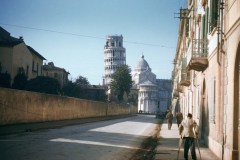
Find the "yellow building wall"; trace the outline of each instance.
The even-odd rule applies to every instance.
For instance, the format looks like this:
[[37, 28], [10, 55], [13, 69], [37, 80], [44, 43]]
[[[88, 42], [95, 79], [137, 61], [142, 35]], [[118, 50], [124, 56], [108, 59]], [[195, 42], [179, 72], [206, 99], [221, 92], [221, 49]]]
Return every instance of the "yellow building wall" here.
[[[28, 65], [29, 67], [29, 71], [32, 67], [32, 55], [30, 51], [28, 49], [24, 43], [22, 43], [13, 47], [13, 66], [12, 75], [15, 76], [11, 78], [14, 78], [18, 73], [18, 71], [19, 67], [23, 67], [26, 72], [26, 69]], [[30, 71], [28, 77], [29, 79], [33, 78], [32, 74], [31, 73]]]
[[2, 68], [2, 72], [6, 72], [6, 71], [10, 74], [12, 71], [13, 65], [12, 67], [13, 61], [12, 63], [13, 55], [13, 49], [9, 47], [0, 47], [0, 61]]

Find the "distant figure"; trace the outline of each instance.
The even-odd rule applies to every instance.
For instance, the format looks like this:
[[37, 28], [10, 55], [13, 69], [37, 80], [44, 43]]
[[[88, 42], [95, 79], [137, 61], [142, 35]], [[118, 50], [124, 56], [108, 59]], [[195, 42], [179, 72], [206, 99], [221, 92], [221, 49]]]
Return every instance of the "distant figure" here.
[[173, 113], [172, 115], [171, 111], [167, 111], [169, 112], [167, 113], [166, 117], [168, 124], [168, 130], [171, 130], [172, 123], [173, 117]]
[[176, 115], [177, 122], [178, 128], [183, 119], [183, 114], [181, 112], [177, 112]]
[[195, 138], [198, 138], [198, 126], [196, 122], [192, 118], [192, 114], [188, 113], [187, 118], [188, 119], [183, 120], [181, 123], [179, 127], [179, 133], [184, 140], [184, 159], [187, 160], [188, 158], [188, 153], [190, 147], [191, 149], [192, 160], [196, 160], [195, 142]]

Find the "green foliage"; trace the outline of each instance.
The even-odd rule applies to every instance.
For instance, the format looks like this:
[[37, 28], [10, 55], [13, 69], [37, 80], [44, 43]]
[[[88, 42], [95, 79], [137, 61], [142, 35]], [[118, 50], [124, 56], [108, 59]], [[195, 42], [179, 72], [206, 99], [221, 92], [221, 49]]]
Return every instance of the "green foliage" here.
[[85, 99], [93, 100], [98, 101], [103, 101], [105, 102], [107, 98], [106, 92], [105, 89], [98, 88], [94, 86], [93, 86], [90, 88], [91, 87], [87, 88], [84, 89], [85, 95]]
[[79, 86], [75, 83], [74, 83], [71, 81], [70, 81], [66, 84], [68, 85], [65, 85], [62, 89], [63, 94], [67, 96], [74, 97], [75, 97], [79, 98], [80, 96], [81, 90], [80, 86]]
[[138, 93], [132, 92], [131, 91], [128, 97], [128, 102], [134, 105], [137, 105], [138, 103]]
[[27, 83], [27, 79], [28, 79], [26, 75], [24, 73], [20, 73], [16, 75], [14, 79], [14, 81], [12, 87], [12, 88], [17, 89], [24, 90]]
[[131, 75], [131, 70], [128, 65], [121, 65], [112, 76], [112, 82], [110, 83], [110, 87], [113, 92], [117, 95], [118, 99], [118, 100], [122, 101], [123, 99], [124, 93], [128, 94], [126, 95], [128, 96], [133, 83]]
[[82, 76], [78, 76], [78, 77], [75, 81], [74, 83], [79, 86], [89, 86], [90, 84], [87, 78]]
[[26, 86], [26, 90], [38, 92], [52, 94], [60, 94], [60, 90], [61, 91], [59, 82], [55, 79], [50, 77], [39, 76], [33, 79], [29, 80]]
[[0, 73], [0, 87], [11, 88], [11, 77], [9, 73]]
[[69, 81], [62, 89], [64, 95], [66, 96], [79, 98], [84, 99], [94, 100], [99, 101], [106, 101], [106, 99], [107, 97], [104, 89], [101, 89], [96, 86], [91, 86], [88, 81], [87, 78], [83, 77], [84, 76], [80, 76], [74, 81], [76, 82]]
[[80, 98], [84, 99], [88, 99], [87, 98], [86, 88], [90, 85], [88, 79], [82, 76], [78, 76], [78, 78], [74, 81], [76, 82], [69, 81], [67, 85], [64, 86], [62, 90], [64, 95], [72, 97]]

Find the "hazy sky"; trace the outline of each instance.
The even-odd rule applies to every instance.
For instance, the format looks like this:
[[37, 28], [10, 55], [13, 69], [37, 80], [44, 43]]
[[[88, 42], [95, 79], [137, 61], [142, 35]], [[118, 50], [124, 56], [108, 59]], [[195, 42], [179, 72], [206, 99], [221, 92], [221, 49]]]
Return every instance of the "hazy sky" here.
[[186, 0], [1, 0], [0, 7], [0, 25], [15, 37], [23, 36], [25, 43], [32, 47], [48, 60], [46, 62], [54, 62], [55, 66], [63, 68], [70, 72], [69, 78], [74, 80], [80, 75], [86, 77], [91, 84], [102, 84], [102, 77], [104, 74], [104, 47], [106, 35], [122, 35], [124, 40], [123, 45], [126, 49], [126, 62], [133, 71], [143, 52], [143, 54], [152, 69], [152, 72], [156, 74], [158, 79], [170, 79], [173, 66], [173, 61], [176, 49], [179, 23], [179, 19], [174, 17], [174, 13], [178, 13], [180, 8], [185, 6]]

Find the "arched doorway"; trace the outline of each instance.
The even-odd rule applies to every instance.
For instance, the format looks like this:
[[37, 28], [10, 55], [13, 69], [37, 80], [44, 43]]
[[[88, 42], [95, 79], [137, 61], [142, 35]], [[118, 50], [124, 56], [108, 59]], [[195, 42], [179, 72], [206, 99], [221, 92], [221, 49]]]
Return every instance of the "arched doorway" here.
[[234, 77], [234, 110], [234, 114], [233, 125], [234, 123], [233, 129], [234, 133], [233, 134], [233, 158], [238, 159], [240, 158], [239, 154], [240, 144], [240, 109], [240, 105], [239, 103], [240, 99], [239, 95], [240, 96], [239, 92], [240, 92], [240, 73], [240, 43], [239, 43], [237, 51], [236, 59], [235, 60]]

